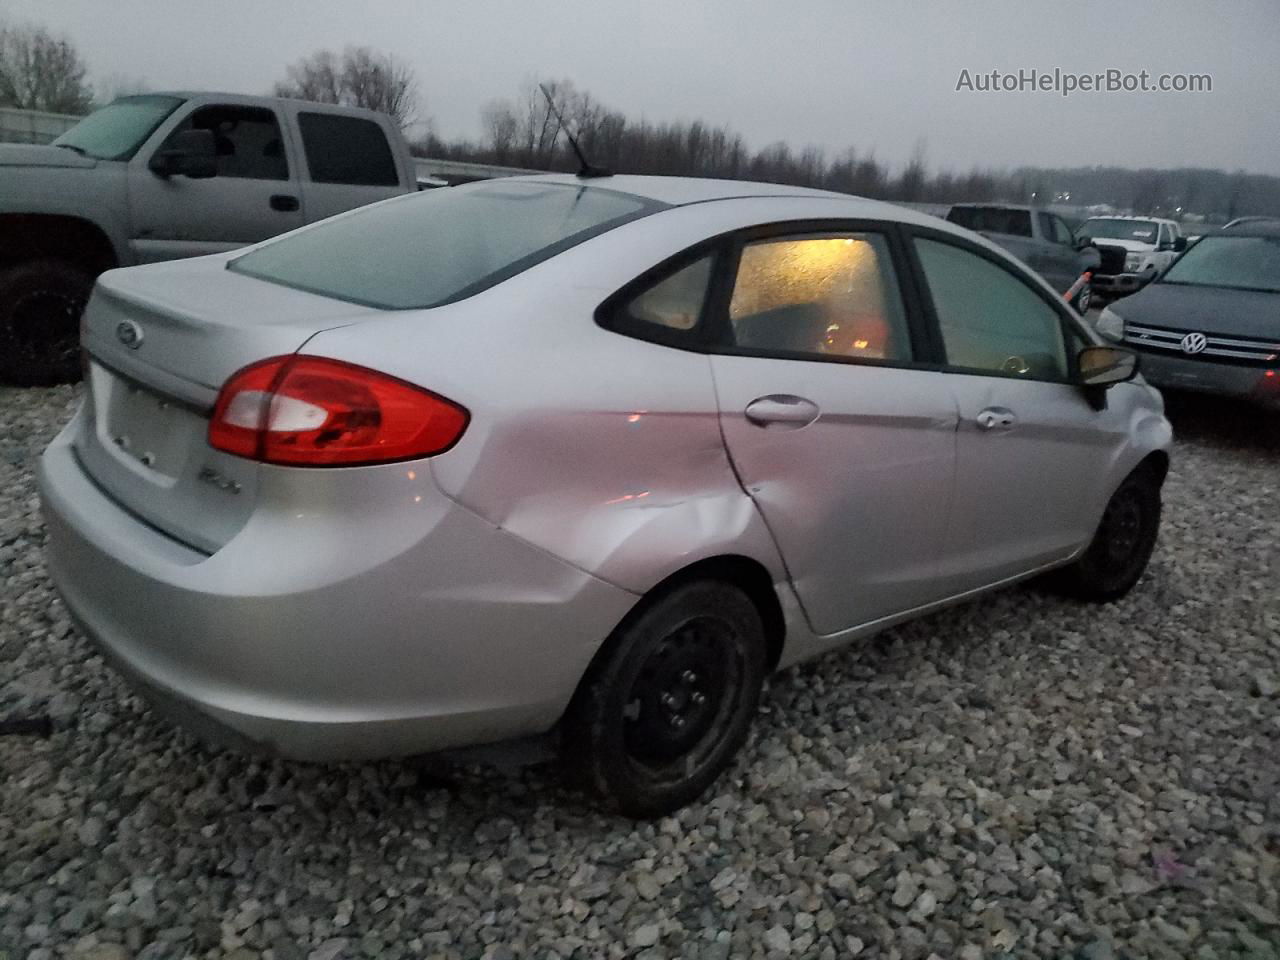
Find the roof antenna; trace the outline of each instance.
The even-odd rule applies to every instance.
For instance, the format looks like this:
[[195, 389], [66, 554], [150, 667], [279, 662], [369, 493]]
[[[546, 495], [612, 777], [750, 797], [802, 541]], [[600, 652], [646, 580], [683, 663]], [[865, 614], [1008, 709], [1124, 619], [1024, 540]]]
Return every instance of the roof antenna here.
[[590, 164], [573, 134], [569, 129], [546, 86], [539, 82], [539, 88], [546, 99], [549, 107], [564, 131], [574, 152], [581, 164], [576, 176], [583, 179], [612, 176], [612, 171], [601, 167], [596, 167]]

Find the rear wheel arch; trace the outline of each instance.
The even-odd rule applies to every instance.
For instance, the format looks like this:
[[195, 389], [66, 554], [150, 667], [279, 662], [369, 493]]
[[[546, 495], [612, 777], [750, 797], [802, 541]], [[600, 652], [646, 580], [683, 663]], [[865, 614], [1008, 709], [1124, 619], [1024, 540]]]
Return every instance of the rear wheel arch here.
[[1133, 472], [1144, 471], [1150, 471], [1153, 475], [1158, 486], [1162, 486], [1168, 474], [1170, 467], [1170, 456], [1165, 450], [1156, 450], [1147, 455], [1137, 466]]

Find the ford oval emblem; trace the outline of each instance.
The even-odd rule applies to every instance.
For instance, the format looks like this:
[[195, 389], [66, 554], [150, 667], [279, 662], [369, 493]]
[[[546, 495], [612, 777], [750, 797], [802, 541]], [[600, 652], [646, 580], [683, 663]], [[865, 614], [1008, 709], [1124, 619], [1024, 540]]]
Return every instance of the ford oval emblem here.
[[137, 323], [131, 320], [123, 320], [116, 327], [116, 337], [122, 344], [131, 349], [137, 349], [143, 341], [143, 330]]

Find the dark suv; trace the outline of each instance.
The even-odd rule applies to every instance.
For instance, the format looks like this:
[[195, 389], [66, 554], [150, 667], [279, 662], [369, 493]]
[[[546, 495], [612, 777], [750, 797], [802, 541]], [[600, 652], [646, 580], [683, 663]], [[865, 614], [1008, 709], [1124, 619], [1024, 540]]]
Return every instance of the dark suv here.
[[1099, 332], [1142, 353], [1144, 377], [1156, 386], [1241, 396], [1280, 411], [1280, 220], [1237, 224], [1227, 231], [1204, 236], [1177, 259], [1162, 276], [1118, 305], [1105, 308], [1096, 325]]

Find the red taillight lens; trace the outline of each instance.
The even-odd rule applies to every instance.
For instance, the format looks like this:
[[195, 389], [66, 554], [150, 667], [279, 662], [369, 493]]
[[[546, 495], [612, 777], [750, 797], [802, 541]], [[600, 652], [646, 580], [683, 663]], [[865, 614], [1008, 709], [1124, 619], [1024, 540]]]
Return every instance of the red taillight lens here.
[[272, 358], [247, 367], [231, 377], [220, 392], [209, 426], [209, 442], [214, 448], [269, 463], [308, 466], [364, 465], [425, 457], [445, 451], [461, 437], [470, 417], [465, 409], [420, 387], [366, 368], [326, 358], [296, 355]]

